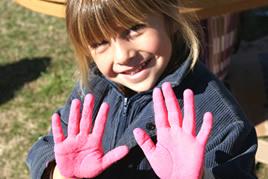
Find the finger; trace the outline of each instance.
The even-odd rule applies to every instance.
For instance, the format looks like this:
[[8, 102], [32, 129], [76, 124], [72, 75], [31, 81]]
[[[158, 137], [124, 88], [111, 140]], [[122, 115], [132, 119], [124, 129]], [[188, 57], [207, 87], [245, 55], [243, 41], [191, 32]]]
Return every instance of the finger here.
[[68, 136], [73, 136], [78, 134], [79, 130], [80, 114], [80, 108], [81, 104], [79, 100], [78, 99], [74, 99], [72, 102], [69, 116], [68, 129]]
[[101, 140], [103, 135], [107, 119], [109, 110], [109, 105], [107, 103], [103, 103], [100, 108], [98, 113], [96, 119], [93, 129], [92, 134], [96, 136], [97, 138], [98, 136], [98, 140]]
[[184, 102], [184, 113], [183, 126], [183, 130], [187, 133], [191, 134], [195, 136], [195, 116], [194, 101], [194, 97], [193, 93], [190, 89], [186, 89], [183, 94]]
[[114, 163], [121, 159], [127, 155], [129, 151], [127, 146], [123, 145], [125, 146], [121, 146], [117, 147], [114, 149], [105, 154], [102, 160], [102, 168], [105, 169], [112, 165]]
[[167, 107], [168, 115], [168, 119], [170, 126], [177, 126], [181, 127], [182, 125], [182, 116], [180, 107], [176, 96], [172, 88], [170, 83], [165, 83], [162, 85], [162, 89], [165, 100], [165, 103]]
[[211, 132], [213, 121], [213, 117], [212, 113], [208, 112], [204, 114], [203, 121], [201, 128], [197, 136], [197, 139], [200, 143], [205, 145], [206, 144], [209, 137], [210, 132]]
[[93, 95], [89, 94], [88, 93], [85, 97], [83, 108], [81, 121], [80, 122], [80, 132], [81, 134], [85, 134], [86, 135], [90, 133], [92, 126], [92, 113], [94, 105], [94, 99]]
[[164, 127], [169, 127], [169, 124], [167, 118], [167, 111], [164, 100], [161, 90], [159, 88], [155, 88], [153, 92], [153, 103], [155, 116], [155, 120], [156, 128], [158, 129]]
[[143, 151], [147, 159], [151, 157], [148, 157], [153, 153], [155, 149], [155, 145], [153, 141], [151, 139], [149, 135], [143, 130], [139, 128], [137, 128], [133, 131], [135, 139], [140, 147]]
[[62, 142], [65, 138], [61, 124], [60, 120], [60, 116], [56, 113], [54, 115], [53, 113], [52, 120], [52, 130], [54, 142], [56, 144]]

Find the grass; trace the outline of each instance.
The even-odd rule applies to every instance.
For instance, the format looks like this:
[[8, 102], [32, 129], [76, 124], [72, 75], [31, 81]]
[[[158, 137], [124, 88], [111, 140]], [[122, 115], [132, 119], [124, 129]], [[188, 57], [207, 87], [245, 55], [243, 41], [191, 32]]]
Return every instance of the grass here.
[[[64, 20], [59, 18], [48, 16], [33, 12], [18, 5], [14, 1], [6, 0], [1, 0], [0, 3], [0, 89], [0, 167], [0, 179], [18, 178], [23, 179], [29, 178], [29, 172], [24, 162], [28, 151], [33, 142], [48, 131], [50, 126], [50, 119], [52, 112], [64, 103], [75, 81], [74, 75], [75, 66], [73, 61], [74, 57], [67, 38]], [[268, 174], [267, 166], [257, 164], [259, 178], [267, 178]]]
[[0, 166], [1, 170], [0, 175], [0, 179], [11, 178], [29, 178], [29, 174], [24, 162], [29, 148], [40, 136], [46, 134], [50, 125], [50, 117], [53, 111], [64, 103], [74, 83], [74, 57], [67, 38], [64, 20], [59, 18], [49, 16], [36, 13], [22, 7], [9, 0], [2, 0], [0, 3], [0, 74], [0, 133]]

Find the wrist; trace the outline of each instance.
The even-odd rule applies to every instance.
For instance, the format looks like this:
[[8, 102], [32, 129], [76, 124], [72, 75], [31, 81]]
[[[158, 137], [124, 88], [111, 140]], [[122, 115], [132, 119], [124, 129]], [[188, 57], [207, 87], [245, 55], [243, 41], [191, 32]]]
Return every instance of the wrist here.
[[46, 166], [46, 169], [44, 171], [41, 178], [44, 179], [52, 179], [53, 177], [53, 172], [56, 165], [55, 161], [53, 161], [49, 162]]
[[193, 173], [195, 172], [191, 173], [186, 173], [172, 174], [171, 177], [165, 179], [187, 179], [185, 178], [190, 179], [202, 179], [203, 178], [202, 175], [197, 175]]
[[53, 172], [53, 179], [81, 179], [76, 177], [69, 178], [62, 175], [61, 174], [57, 166], [58, 165], [56, 165]]

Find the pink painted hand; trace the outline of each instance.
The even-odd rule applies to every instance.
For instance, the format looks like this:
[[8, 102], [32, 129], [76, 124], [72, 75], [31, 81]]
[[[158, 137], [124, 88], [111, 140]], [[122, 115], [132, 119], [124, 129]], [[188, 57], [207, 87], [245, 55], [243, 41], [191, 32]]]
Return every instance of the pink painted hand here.
[[146, 132], [139, 128], [134, 129], [134, 135], [138, 144], [142, 149], [146, 157], [147, 158], [156, 174], [162, 179], [200, 179], [202, 176], [204, 161], [206, 143], [208, 139], [212, 126], [212, 114], [208, 112], [204, 115], [202, 126], [197, 136], [195, 133], [195, 118], [194, 99], [192, 91], [188, 89], [184, 91], [184, 118], [182, 121], [182, 114], [176, 97], [169, 83], [164, 83], [162, 87], [163, 95], [160, 89], [156, 88], [153, 93], [153, 97], [155, 116], [155, 120], [157, 132], [157, 142], [155, 145]]
[[102, 139], [109, 109], [108, 104], [104, 103], [101, 106], [99, 111], [95, 122], [94, 127], [91, 132], [92, 124], [92, 114], [94, 103], [94, 99], [92, 95], [89, 94], [85, 96], [84, 107], [82, 113], [81, 122], [80, 119], [80, 101], [76, 99], [72, 101], [70, 112], [68, 130], [68, 135], [65, 139], [61, 125], [60, 121], [60, 117], [57, 113], [52, 116], [52, 130], [54, 137], [55, 146], [54, 149], [57, 166], [61, 174], [66, 177], [91, 178], [98, 175], [115, 162], [119, 160], [125, 156], [128, 152], [127, 146], [120, 146], [104, 154], [102, 146]]

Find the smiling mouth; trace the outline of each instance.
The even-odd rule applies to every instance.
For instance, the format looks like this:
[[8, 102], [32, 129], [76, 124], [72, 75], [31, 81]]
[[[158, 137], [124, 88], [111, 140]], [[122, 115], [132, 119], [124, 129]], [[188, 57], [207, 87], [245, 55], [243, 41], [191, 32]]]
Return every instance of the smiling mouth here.
[[139, 72], [146, 68], [151, 61], [153, 59], [151, 58], [142, 63], [136, 68], [131, 70], [125, 71], [124, 74], [129, 75], [134, 75]]

